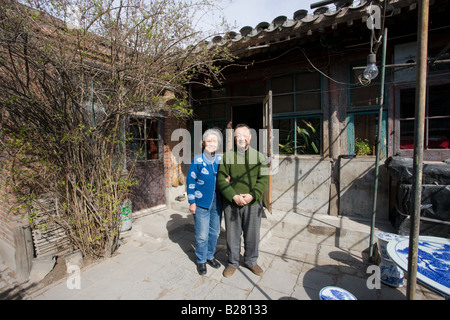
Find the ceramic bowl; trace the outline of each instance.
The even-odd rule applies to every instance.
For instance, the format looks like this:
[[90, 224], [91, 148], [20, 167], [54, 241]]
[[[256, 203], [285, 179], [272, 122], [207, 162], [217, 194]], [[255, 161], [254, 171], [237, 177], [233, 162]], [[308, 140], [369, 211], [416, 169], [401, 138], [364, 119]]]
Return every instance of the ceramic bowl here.
[[320, 298], [320, 300], [357, 300], [357, 298], [352, 294], [346, 290], [338, 287], [332, 286], [328, 286], [323, 288], [322, 288], [319, 294]]

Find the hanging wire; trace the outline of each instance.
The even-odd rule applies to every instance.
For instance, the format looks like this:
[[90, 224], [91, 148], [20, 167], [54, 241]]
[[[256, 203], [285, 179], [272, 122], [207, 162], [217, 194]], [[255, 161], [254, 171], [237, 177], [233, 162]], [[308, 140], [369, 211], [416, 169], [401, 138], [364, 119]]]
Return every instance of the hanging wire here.
[[[370, 49], [370, 53], [374, 53], [373, 50], [374, 39], [376, 42], [375, 33], [375, 27], [373, 23], [372, 22], [371, 34]], [[370, 3], [369, 11], [370, 19], [373, 19], [371, 18], [372, 10], [372, 6], [373, 2]]]
[[314, 69], [328, 79], [338, 84], [348, 85], [352, 85], [350, 84], [345, 82], [341, 82], [334, 79], [329, 76], [316, 67], [307, 56], [303, 49], [304, 48], [300, 48], [300, 49], [308, 62]]
[[[375, 35], [375, 27], [372, 28], [371, 51], [371, 53], [377, 53], [378, 49], [382, 43], [383, 33], [384, 35], [385, 23], [386, 15], [387, 5], [386, 1], [380, 1], [380, 6], [382, 2], [383, 4], [382, 9], [380, 29], [380, 33], [378, 39]], [[375, 41], [375, 47], [373, 50], [373, 41]], [[371, 1], [371, 7], [372, 5], [373, 1], [372, 3]]]

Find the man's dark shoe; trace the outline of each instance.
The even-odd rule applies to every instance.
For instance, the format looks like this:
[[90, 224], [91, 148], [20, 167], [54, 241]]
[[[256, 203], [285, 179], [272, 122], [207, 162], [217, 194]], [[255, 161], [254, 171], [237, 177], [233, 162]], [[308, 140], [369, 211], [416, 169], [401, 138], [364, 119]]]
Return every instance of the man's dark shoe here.
[[222, 265], [215, 259], [211, 259], [213, 260], [207, 260], [207, 263], [212, 267], [216, 269], [217, 269]]
[[198, 263], [197, 266], [197, 270], [199, 274], [200, 275], [204, 275], [208, 272], [207, 271], [206, 263]]

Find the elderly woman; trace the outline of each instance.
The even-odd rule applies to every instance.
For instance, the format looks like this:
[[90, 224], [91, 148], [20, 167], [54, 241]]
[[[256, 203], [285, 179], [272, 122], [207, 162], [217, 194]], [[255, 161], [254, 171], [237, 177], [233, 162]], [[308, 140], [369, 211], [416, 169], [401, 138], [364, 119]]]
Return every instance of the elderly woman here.
[[203, 153], [194, 157], [194, 159], [189, 169], [187, 177], [187, 191], [189, 206], [189, 211], [194, 214], [196, 246], [195, 250], [197, 259], [197, 270], [200, 275], [205, 275], [207, 271], [206, 264], [214, 268], [219, 268], [220, 264], [214, 257], [217, 243], [220, 231], [222, 212], [222, 206], [221, 195], [216, 186], [216, 181], [219, 164], [222, 157], [216, 154], [218, 148], [222, 141], [222, 136], [219, 130], [213, 129], [209, 129], [203, 135]]

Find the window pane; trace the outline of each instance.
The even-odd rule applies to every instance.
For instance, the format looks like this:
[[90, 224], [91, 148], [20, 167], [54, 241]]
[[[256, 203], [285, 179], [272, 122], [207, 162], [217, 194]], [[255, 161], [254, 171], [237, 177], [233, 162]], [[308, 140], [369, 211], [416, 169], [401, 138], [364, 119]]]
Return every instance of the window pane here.
[[379, 99], [380, 89], [379, 85], [373, 84], [367, 86], [353, 87], [351, 90], [351, 107], [358, 107], [375, 106], [379, 105]]
[[296, 75], [296, 91], [315, 90], [321, 91], [320, 90], [321, 86], [320, 79], [320, 74], [317, 72], [313, 73], [301, 73]]
[[158, 120], [152, 119], [147, 119], [147, 139], [159, 139], [159, 129], [158, 131], [159, 124]]
[[298, 118], [297, 121], [297, 154], [303, 154], [316, 155], [320, 154], [321, 148], [321, 118]]
[[450, 83], [445, 85], [434, 86], [430, 86], [429, 93], [428, 116], [432, 117], [435, 116], [450, 116]]
[[131, 138], [136, 139], [144, 139], [144, 123], [142, 120], [138, 119], [130, 119], [129, 126], [129, 132], [131, 136]]
[[405, 89], [400, 92], [400, 118], [402, 119], [411, 118], [415, 118], [415, 89], [413, 88], [411, 89]]
[[207, 89], [203, 89], [201, 90], [197, 90], [193, 92], [193, 96], [196, 102], [197, 101], [203, 102], [209, 99], [209, 90]]
[[159, 159], [159, 150], [160, 144], [159, 127], [160, 123], [159, 120], [153, 119], [144, 119], [134, 118], [130, 120], [130, 124], [129, 131], [131, 135], [132, 140], [128, 144], [131, 159], [140, 161], [153, 160]]
[[232, 97], [247, 97], [248, 95], [248, 83], [240, 83], [232, 86], [231, 93], [232, 91]]
[[449, 149], [450, 127], [449, 123], [450, 117], [449, 118], [437, 119], [433, 119], [429, 120], [429, 130], [428, 145], [428, 149]]
[[147, 154], [146, 156], [146, 160], [155, 160], [159, 159], [159, 121], [155, 119], [147, 119], [147, 135], [146, 150]]
[[294, 132], [294, 119], [284, 119], [282, 120], [274, 120], [273, 123], [274, 129], [279, 129], [279, 154], [294, 154], [295, 145]]
[[402, 120], [404, 121], [400, 121], [400, 149], [413, 149], [414, 147], [414, 120]]
[[362, 70], [352, 70], [351, 83], [355, 84], [351, 89], [350, 95], [351, 99], [350, 103], [352, 107], [358, 107], [375, 106], [379, 105], [380, 87], [379, 83], [373, 81], [379, 81], [378, 78], [374, 80], [369, 84], [364, 86], [360, 84], [359, 77], [362, 73]]
[[284, 76], [280, 77], [272, 78], [272, 88], [273, 94], [288, 93], [293, 92], [293, 77], [291, 76]]
[[143, 140], [133, 140], [129, 145], [131, 159], [136, 160], [145, 160], [146, 156], [145, 147], [145, 141]]
[[273, 113], [276, 113], [293, 112], [293, 95], [285, 95], [283, 96], [277, 96], [273, 97]]
[[226, 98], [226, 88], [222, 87], [223, 88], [217, 88], [211, 89], [211, 93], [212, 99], [217, 99]]
[[377, 118], [378, 118], [376, 114], [360, 114], [354, 116], [355, 143], [355, 154], [360, 155], [373, 155], [374, 153], [375, 139], [377, 123]]
[[225, 113], [227, 105], [224, 103], [222, 104], [214, 104], [210, 105], [210, 119], [221, 119], [225, 118]]
[[319, 110], [321, 109], [321, 105], [320, 92], [304, 92], [306, 93], [297, 94], [296, 97], [296, 111], [310, 111]]
[[159, 158], [159, 141], [157, 140], [148, 140], [147, 143], [147, 160], [158, 160]]
[[257, 81], [259, 82], [254, 82], [250, 83], [249, 88], [249, 95], [252, 96], [264, 96], [265, 94], [264, 82], [262, 81]]
[[208, 105], [204, 104], [206, 105], [196, 105], [194, 108], [194, 114], [196, 119], [208, 119]]

